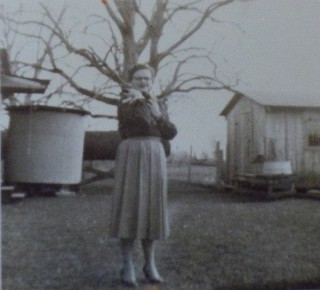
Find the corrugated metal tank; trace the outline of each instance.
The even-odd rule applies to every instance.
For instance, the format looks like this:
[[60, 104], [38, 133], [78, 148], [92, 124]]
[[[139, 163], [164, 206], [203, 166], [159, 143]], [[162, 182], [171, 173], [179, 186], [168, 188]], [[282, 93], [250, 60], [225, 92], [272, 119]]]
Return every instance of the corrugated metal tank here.
[[81, 181], [82, 169], [82, 162], [86, 121], [87, 111], [43, 106], [20, 106], [9, 108], [10, 118], [10, 123], [8, 133], [7, 153], [5, 157], [6, 167], [6, 178], [8, 182], [27, 183], [64, 184], [76, 184]]

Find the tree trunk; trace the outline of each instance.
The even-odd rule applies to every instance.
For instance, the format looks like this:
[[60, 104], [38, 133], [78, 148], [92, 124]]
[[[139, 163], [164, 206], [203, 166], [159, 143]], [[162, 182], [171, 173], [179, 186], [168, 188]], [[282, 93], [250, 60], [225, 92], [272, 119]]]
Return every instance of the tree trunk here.
[[137, 45], [135, 39], [134, 31], [135, 23], [135, 17], [136, 11], [135, 13], [134, 5], [132, 0], [118, 0], [116, 4], [123, 20], [123, 25], [120, 29], [123, 39], [123, 45], [124, 61], [123, 66], [124, 74], [126, 75], [129, 68], [133, 65], [137, 63], [138, 58], [137, 49]]

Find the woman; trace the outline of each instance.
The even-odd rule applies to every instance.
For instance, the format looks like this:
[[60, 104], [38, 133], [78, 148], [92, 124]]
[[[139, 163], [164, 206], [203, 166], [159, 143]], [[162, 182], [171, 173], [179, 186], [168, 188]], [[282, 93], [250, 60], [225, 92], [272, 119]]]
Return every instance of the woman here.
[[177, 133], [175, 125], [170, 122], [164, 106], [150, 92], [153, 83], [154, 71], [149, 65], [138, 64], [129, 69], [128, 76], [131, 85], [121, 93], [122, 98], [118, 110], [119, 130], [123, 139], [117, 151], [114, 189], [112, 202], [111, 237], [120, 238], [120, 243], [123, 260], [123, 267], [121, 271], [121, 280], [126, 286], [135, 287], [137, 283], [133, 260], [133, 254], [134, 240], [141, 239], [145, 260], [143, 270], [146, 280], [150, 283], [161, 283], [163, 280], [158, 272], [155, 262], [155, 240], [165, 240], [169, 234], [169, 228], [167, 208], [167, 183], [166, 158], [163, 144], [174, 138]]

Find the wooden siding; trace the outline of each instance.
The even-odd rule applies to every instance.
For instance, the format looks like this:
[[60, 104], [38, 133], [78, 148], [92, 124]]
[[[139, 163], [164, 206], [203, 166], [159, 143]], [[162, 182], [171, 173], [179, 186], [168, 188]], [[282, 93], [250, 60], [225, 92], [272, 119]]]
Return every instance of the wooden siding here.
[[[266, 132], [268, 159], [281, 160], [287, 160], [291, 161], [293, 171], [298, 175], [298, 184], [309, 187], [318, 186], [320, 185], [320, 146], [309, 146], [308, 142], [308, 138], [311, 133], [320, 135], [320, 110], [311, 108], [309, 109], [295, 109], [287, 110], [275, 109], [267, 113], [266, 125], [267, 127]], [[276, 156], [272, 156], [271, 152], [273, 145]]]
[[304, 140], [303, 133], [303, 114], [298, 111], [293, 112], [277, 110], [273, 111], [267, 113], [266, 124], [266, 159], [270, 160], [274, 160], [283, 161], [290, 160], [294, 171], [298, 170], [300, 168], [303, 161], [303, 144]]

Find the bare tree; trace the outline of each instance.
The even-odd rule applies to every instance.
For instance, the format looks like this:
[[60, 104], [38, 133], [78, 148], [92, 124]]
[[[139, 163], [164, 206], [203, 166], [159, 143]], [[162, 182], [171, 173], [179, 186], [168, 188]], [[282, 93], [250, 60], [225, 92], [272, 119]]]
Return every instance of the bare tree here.
[[[219, 9], [232, 3], [237, 0], [189, 0], [181, 1], [159, 0], [147, 1], [154, 7], [145, 8], [146, 1], [136, 0], [101, 0], [101, 13], [91, 16], [71, 27], [65, 27], [67, 6], [63, 7], [59, 14], [55, 15], [47, 6], [41, 4], [40, 14], [31, 14], [22, 8], [11, 16], [5, 13], [5, 9], [1, 10], [0, 19], [7, 24], [4, 37], [7, 41], [1, 44], [11, 48], [13, 41], [19, 37], [25, 39], [25, 43], [36, 48], [36, 56], [30, 61], [22, 60], [19, 56], [21, 50], [15, 55], [13, 63], [16, 71], [22, 74], [33, 72], [33, 77], [45, 72], [61, 76], [60, 81], [55, 83], [55, 87], [45, 99], [62, 92], [71, 94], [84, 95], [86, 100], [98, 100], [110, 105], [118, 105], [118, 97], [115, 88], [126, 83], [126, 73], [129, 67], [143, 59], [153, 67], [159, 76], [163, 73], [167, 76], [161, 79], [160, 92], [160, 98], [165, 98], [174, 93], [185, 93], [197, 90], [212, 90], [231, 89], [231, 83], [227, 84], [220, 80], [217, 71], [217, 66], [210, 54], [209, 50], [190, 43], [192, 39], [203, 27], [211, 22], [213, 25], [219, 22], [214, 16]], [[190, 71], [190, 64], [203, 59], [210, 68], [209, 72], [196, 74]], [[161, 41], [173, 30], [178, 19], [188, 19], [188, 25], [179, 28], [175, 33], [176, 37], [170, 41]], [[83, 84], [83, 76], [96, 75], [95, 82]], [[233, 86], [238, 82], [235, 78]], [[9, 42], [10, 32], [12, 36]]]

